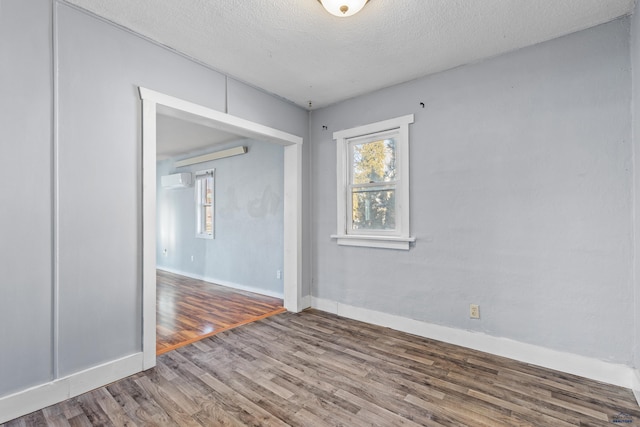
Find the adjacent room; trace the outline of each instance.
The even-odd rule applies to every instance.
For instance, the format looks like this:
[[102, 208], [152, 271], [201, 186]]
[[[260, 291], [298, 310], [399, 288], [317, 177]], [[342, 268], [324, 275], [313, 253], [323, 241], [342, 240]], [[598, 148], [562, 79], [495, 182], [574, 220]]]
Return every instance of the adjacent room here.
[[[285, 0], [279, 1], [75, 0], [0, 0], [0, 273], [0, 426], [62, 425], [355, 425], [579, 426], [640, 425], [640, 172], [640, 12], [637, 0]], [[241, 317], [231, 321], [224, 309]]]
[[156, 217], [157, 309], [157, 351], [158, 355], [234, 327], [284, 311], [282, 272], [284, 250], [283, 245], [283, 147], [263, 141], [253, 140], [206, 126], [157, 114], [156, 158], [157, 213]]

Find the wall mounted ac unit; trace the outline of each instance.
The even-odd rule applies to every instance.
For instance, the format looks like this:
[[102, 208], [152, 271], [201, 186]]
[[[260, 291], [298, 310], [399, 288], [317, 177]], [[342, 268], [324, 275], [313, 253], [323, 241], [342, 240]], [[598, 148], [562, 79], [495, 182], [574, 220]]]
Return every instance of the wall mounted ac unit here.
[[175, 174], [167, 175], [161, 177], [161, 183], [162, 187], [166, 189], [170, 189], [185, 188], [190, 186], [192, 181], [192, 177], [190, 173], [179, 173]]

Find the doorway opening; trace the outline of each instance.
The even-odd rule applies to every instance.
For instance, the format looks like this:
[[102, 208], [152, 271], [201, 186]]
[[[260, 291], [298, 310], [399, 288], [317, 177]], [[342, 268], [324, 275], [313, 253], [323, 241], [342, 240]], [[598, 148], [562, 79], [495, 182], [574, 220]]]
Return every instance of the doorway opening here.
[[157, 270], [156, 354], [160, 355], [224, 331], [283, 311], [283, 250], [284, 148], [279, 145], [242, 137], [205, 126], [158, 114], [156, 126], [156, 177], [157, 181], [156, 204], [157, 209], [156, 254]]
[[302, 138], [291, 134], [163, 94], [141, 87], [139, 88], [143, 109], [142, 125], [143, 131], [143, 167], [142, 252], [143, 314], [143, 370], [155, 366], [156, 352], [156, 142], [156, 127], [158, 114], [213, 128], [225, 132], [283, 146], [284, 150], [284, 230], [283, 289], [285, 309], [296, 312], [303, 309], [300, 287], [301, 277], [301, 150]]

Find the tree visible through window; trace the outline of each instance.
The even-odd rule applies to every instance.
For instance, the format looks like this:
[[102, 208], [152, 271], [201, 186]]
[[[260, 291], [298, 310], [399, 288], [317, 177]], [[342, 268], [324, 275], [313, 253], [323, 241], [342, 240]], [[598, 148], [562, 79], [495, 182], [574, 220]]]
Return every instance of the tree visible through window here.
[[396, 146], [394, 138], [386, 138], [363, 143], [351, 143], [351, 194], [352, 213], [351, 224], [351, 229], [374, 230], [392, 230], [396, 228], [395, 216], [396, 212]]

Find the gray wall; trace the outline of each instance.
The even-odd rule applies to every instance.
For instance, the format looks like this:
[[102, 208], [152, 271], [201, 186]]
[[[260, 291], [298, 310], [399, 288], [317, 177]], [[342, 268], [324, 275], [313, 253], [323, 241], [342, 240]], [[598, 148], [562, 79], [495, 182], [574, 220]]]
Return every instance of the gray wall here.
[[[309, 124], [309, 117], [307, 113], [290, 104], [282, 102], [276, 104], [272, 97], [254, 88], [229, 79], [229, 113], [278, 129], [285, 130], [295, 135], [305, 137], [305, 142], [302, 146], [302, 228], [301, 234], [302, 248], [301, 296], [307, 296], [311, 294], [312, 271], [312, 251], [311, 220], [312, 216], [311, 209], [312, 198], [311, 193], [311, 146], [308, 142]], [[296, 116], [296, 120], [289, 120], [291, 116]]]
[[[175, 161], [186, 156], [160, 161], [157, 166], [157, 263], [158, 267], [206, 278], [211, 281], [224, 284], [228, 282], [273, 294], [283, 295], [283, 280], [276, 277], [276, 270], [283, 270], [284, 201], [283, 186], [283, 146], [252, 140], [241, 140], [210, 149], [192, 153], [188, 157], [242, 145], [248, 148], [247, 154], [175, 169]], [[194, 187], [182, 189], [163, 189], [160, 185], [160, 176], [180, 172], [193, 172], [215, 168], [215, 239], [195, 238], [195, 216]]]
[[92, 18], [67, 6], [59, 5], [57, 25], [58, 34], [59, 94], [58, 98], [60, 215], [59, 243], [60, 281], [60, 373], [65, 375], [136, 352], [141, 350], [140, 222], [141, 214], [141, 161], [140, 102], [136, 91], [139, 85], [187, 99], [218, 109], [224, 108], [224, 77], [108, 24]]
[[51, 5], [46, 1], [32, 2], [0, 0], [0, 158], [2, 162], [0, 169], [0, 323], [0, 396], [29, 386], [48, 381], [52, 375], [51, 305], [52, 291], [52, 257], [51, 108], [52, 93], [51, 82]]
[[637, 248], [640, 248], [640, 206], [638, 206], [640, 199], [640, 175], [636, 169], [640, 164], [640, 3], [636, 3], [635, 10], [631, 18], [631, 38], [630, 47], [632, 67], [632, 133], [634, 176], [634, 191], [633, 195], [634, 207], [634, 246], [635, 250], [634, 269], [634, 286], [635, 318], [634, 341], [634, 367], [640, 368], [640, 259]]
[[[141, 104], [136, 87], [140, 85], [222, 111], [225, 107], [225, 76], [65, 4], [47, 0], [0, 0], [0, 106], [2, 113], [0, 132], [0, 153], [6, 164], [0, 169], [3, 201], [0, 213], [0, 267], [2, 274], [0, 305], [0, 324], [12, 326], [0, 328], [3, 349], [0, 353], [0, 397], [39, 384], [141, 351]], [[307, 137], [307, 112], [235, 81], [229, 89], [229, 113]], [[57, 171], [52, 171], [53, 153], [52, 108], [57, 118]], [[52, 189], [57, 182], [57, 216], [53, 215]], [[246, 101], [265, 108], [260, 114], [244, 105]], [[57, 76], [58, 96], [52, 100], [53, 78]], [[59, 274], [57, 291], [52, 280], [52, 269]], [[57, 40], [54, 59], [51, 46], [54, 33]], [[58, 73], [53, 76], [51, 61], [56, 61]], [[52, 4], [55, 12], [52, 26]]]
[[[303, 240], [303, 295], [311, 288], [315, 296], [448, 326], [478, 331], [615, 362], [632, 363], [634, 319], [634, 232], [632, 224], [632, 104], [634, 115], [634, 144], [638, 145], [638, 16], [633, 18], [633, 55], [629, 54], [630, 19], [623, 19], [537, 46], [377, 92], [312, 113], [312, 145], [304, 145]], [[140, 268], [141, 174], [140, 102], [135, 88], [140, 85], [224, 111], [225, 76], [58, 2], [52, 31], [51, 0], [0, 0], [0, 157], [5, 162], [0, 170], [0, 270], [2, 274], [0, 289], [0, 397], [53, 379], [57, 359], [60, 377], [137, 352], [141, 346]], [[412, 190], [412, 230], [418, 241], [409, 252], [339, 247], [328, 237], [335, 232], [335, 144], [330, 137], [333, 131], [415, 112], [417, 121], [411, 126]], [[308, 114], [303, 110], [230, 79], [228, 113], [307, 137]], [[482, 320], [468, 320], [468, 303], [480, 303]], [[58, 96], [53, 100], [52, 59], [58, 65]], [[57, 116], [58, 136], [54, 144], [51, 114]], [[53, 147], [57, 147], [58, 167], [53, 170]], [[54, 58], [51, 46], [54, 32], [58, 42]], [[630, 55], [637, 67], [630, 73]]]
[[[476, 331], [613, 362], [631, 364], [633, 323], [632, 261], [633, 257], [631, 205], [632, 182], [630, 100], [629, 19], [625, 18], [601, 26], [479, 63], [459, 68], [357, 98], [312, 113], [311, 128], [312, 154], [314, 267], [313, 296], [442, 325]], [[329, 236], [336, 232], [335, 153], [334, 131], [403, 115], [415, 112], [415, 124], [410, 126], [411, 174], [411, 229], [418, 242], [409, 252], [338, 246]], [[480, 303], [482, 320], [469, 320], [469, 303]]]

